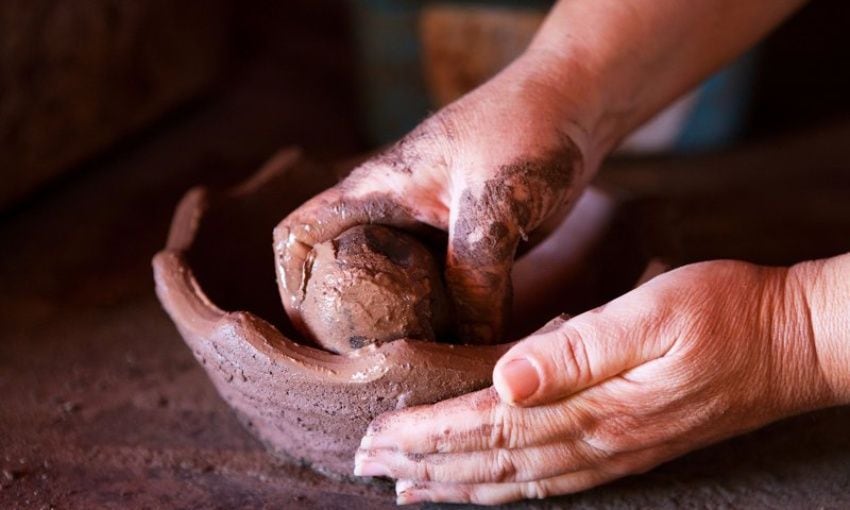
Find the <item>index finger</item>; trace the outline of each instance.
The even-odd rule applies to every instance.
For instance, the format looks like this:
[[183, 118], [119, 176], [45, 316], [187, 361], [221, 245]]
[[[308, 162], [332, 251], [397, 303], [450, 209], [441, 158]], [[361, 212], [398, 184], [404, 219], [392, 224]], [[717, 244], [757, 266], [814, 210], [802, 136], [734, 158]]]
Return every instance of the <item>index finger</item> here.
[[386, 413], [376, 418], [370, 425], [360, 445], [361, 450], [393, 449], [412, 454], [446, 453], [478, 451], [500, 448], [514, 448], [545, 444], [555, 439], [576, 438], [593, 429], [597, 420], [590, 407], [581, 403], [578, 396], [574, 405], [545, 405], [532, 408], [518, 408], [502, 402], [493, 387], [428, 406], [420, 406]]

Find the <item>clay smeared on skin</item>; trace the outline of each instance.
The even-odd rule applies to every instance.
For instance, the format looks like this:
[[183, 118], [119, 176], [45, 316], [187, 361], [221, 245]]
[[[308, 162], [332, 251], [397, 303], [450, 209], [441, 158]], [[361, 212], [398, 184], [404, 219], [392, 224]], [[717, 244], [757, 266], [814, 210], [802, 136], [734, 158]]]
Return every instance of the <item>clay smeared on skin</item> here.
[[519, 241], [527, 238], [527, 233], [533, 230], [549, 215], [570, 199], [569, 193], [575, 180], [582, 169], [580, 151], [570, 140], [565, 138], [560, 149], [552, 152], [542, 159], [520, 161], [502, 166], [493, 178], [488, 180], [478, 189], [467, 189], [459, 199], [457, 219], [453, 226], [454, 232], [450, 249], [447, 276], [450, 290], [462, 288], [482, 289], [484, 291], [452, 295], [458, 318], [465, 322], [458, 325], [460, 338], [473, 343], [485, 343], [499, 340], [510, 305], [512, 294], [509, 272]]
[[549, 333], [554, 331], [558, 329], [566, 322], [571, 318], [570, 314], [564, 312], [549, 321], [542, 327], [535, 331], [534, 335], [541, 335]]
[[[433, 168], [441, 165], [445, 167], [446, 162], [441, 153], [423, 154], [423, 147], [435, 146], [439, 147], [439, 141], [444, 138], [450, 140], [454, 138], [453, 132], [439, 116], [432, 116], [422, 123], [409, 133], [376, 156], [368, 163], [369, 167], [385, 167], [395, 172], [411, 175], [415, 169], [423, 166]], [[429, 141], [434, 143], [423, 143]]]
[[352, 228], [330, 241], [316, 245], [309, 258], [310, 267], [304, 301], [301, 312], [307, 332], [321, 345], [332, 352], [343, 353], [369, 345], [404, 338], [435, 341], [446, 335], [449, 323], [448, 302], [438, 266], [430, 252], [411, 236], [394, 229], [378, 225], [366, 225]]
[[[305, 297], [305, 283], [309, 268], [308, 254], [315, 243], [335, 237], [348, 228], [364, 224], [384, 224], [412, 231], [419, 225], [425, 224], [451, 230], [452, 240], [448, 250], [445, 275], [457, 321], [454, 335], [465, 343], [487, 344], [501, 340], [512, 298], [510, 270], [520, 239], [525, 239], [544, 219], [570, 200], [573, 185], [583, 170], [581, 152], [568, 136], [560, 134], [555, 148], [538, 158], [521, 158], [497, 168], [490, 179], [483, 182], [472, 182], [451, 205], [457, 211], [453, 226], [446, 225], [448, 204], [442, 204], [437, 212], [421, 207], [415, 211], [403, 203], [407, 199], [395, 195], [404, 187], [401, 183], [414, 177], [416, 168], [442, 168], [449, 164], [447, 160], [452, 151], [443, 145], [453, 138], [451, 127], [437, 114], [388, 149], [353, 171], [345, 180], [313, 202], [304, 205], [275, 230], [275, 244], [278, 255], [277, 269], [280, 291], [288, 314], [301, 332], [309, 332], [304, 324], [302, 308]], [[382, 180], [387, 179], [386, 191], [373, 191]]]

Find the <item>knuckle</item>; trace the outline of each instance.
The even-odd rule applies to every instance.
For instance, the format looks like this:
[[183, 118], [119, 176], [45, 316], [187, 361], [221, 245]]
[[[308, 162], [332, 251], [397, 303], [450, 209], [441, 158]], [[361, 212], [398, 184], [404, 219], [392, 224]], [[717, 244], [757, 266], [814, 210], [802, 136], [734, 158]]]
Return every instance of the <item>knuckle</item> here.
[[444, 425], [438, 432], [430, 436], [429, 435], [430, 441], [429, 445], [434, 452], [440, 453], [444, 453], [452, 451], [454, 446], [454, 430], [448, 425]]
[[550, 495], [548, 484], [543, 480], [536, 480], [534, 481], [528, 482], [522, 485], [523, 499], [544, 499]]
[[453, 252], [458, 258], [458, 262], [474, 268], [500, 268], [511, 259], [519, 240], [519, 236], [515, 228], [507, 221], [495, 218], [482, 219], [473, 217], [459, 217], [455, 225], [455, 234], [452, 245]]
[[509, 449], [500, 448], [493, 451], [494, 457], [491, 466], [491, 479], [495, 482], [501, 483], [515, 481], [518, 469], [514, 459], [514, 455]]
[[616, 455], [617, 450], [613, 449], [610, 444], [595, 437], [586, 436], [579, 439], [576, 444], [578, 446], [572, 449], [573, 464], [575, 468], [592, 466], [612, 458]]
[[490, 433], [488, 440], [488, 447], [492, 449], [513, 448], [519, 443], [518, 432], [520, 428], [509, 406], [499, 403], [491, 410], [490, 424], [491, 422]]
[[635, 431], [640, 431], [644, 429], [646, 424], [634, 417], [627, 415], [610, 419], [605, 421], [604, 425], [594, 432], [592, 438], [588, 438], [588, 443], [598, 450], [608, 452], [622, 452], [634, 449], [636, 445]]
[[[630, 437], [624, 434], [607, 432], [596, 436], [593, 441], [594, 446], [600, 451], [611, 452], [622, 452], [630, 450], [634, 447], [634, 440]], [[613, 454], [609, 452], [608, 457], [612, 456]]]
[[463, 485], [459, 487], [458, 494], [457, 503], [469, 503], [475, 505], [480, 505], [489, 506], [498, 503], [493, 500], [492, 495], [485, 489], [478, 485], [473, 484], [469, 485]]
[[513, 255], [513, 250], [519, 238], [519, 233], [516, 220], [511, 212], [511, 199], [501, 184], [497, 186], [487, 182], [481, 190], [475, 190], [476, 185], [469, 185], [458, 198], [456, 219], [454, 223], [452, 248], [459, 253], [478, 254], [477, 258], [485, 257], [484, 262], [498, 263]]
[[415, 467], [416, 465], [415, 471], [418, 476], [419, 480], [424, 481], [430, 481], [434, 480], [434, 474], [433, 466], [427, 462], [423, 461], [417, 462], [414, 459]]
[[436, 168], [443, 168], [449, 166], [451, 152], [447, 142], [450, 138], [439, 115], [430, 117], [386, 149], [373, 157], [358, 167], [357, 172], [383, 176], [395, 179], [408, 180], [412, 176], [421, 172], [431, 172]]
[[384, 413], [374, 418], [369, 424], [365, 433], [366, 436], [373, 436], [378, 434], [386, 430], [390, 423], [390, 418], [389, 413]]
[[380, 168], [380, 155], [379, 157], [365, 161], [352, 170], [345, 178], [336, 185], [337, 189], [351, 192], [356, 190], [366, 182], [372, 180], [378, 168]]
[[273, 229], [273, 233], [272, 235], [275, 242], [275, 249], [279, 251], [284, 250], [286, 247], [285, 241], [286, 242], [289, 236], [290, 230], [290, 226], [288, 218], [282, 221]]
[[553, 332], [558, 354], [555, 358], [559, 374], [546, 374], [555, 377], [560, 376], [567, 380], [581, 383], [593, 380], [593, 375], [585, 339], [577, 329], [567, 324], [565, 324]]
[[643, 472], [637, 462], [630, 459], [613, 459], [608, 461], [603, 469], [604, 472], [617, 477], [621, 477], [633, 474], [638, 474]]

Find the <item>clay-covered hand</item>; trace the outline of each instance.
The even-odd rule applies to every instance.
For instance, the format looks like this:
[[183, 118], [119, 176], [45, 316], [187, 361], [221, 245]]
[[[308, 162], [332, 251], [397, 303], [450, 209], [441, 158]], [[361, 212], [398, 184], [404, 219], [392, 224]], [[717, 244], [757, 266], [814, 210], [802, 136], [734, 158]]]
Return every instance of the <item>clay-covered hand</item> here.
[[378, 417], [371, 425], [356, 456], [355, 475], [396, 477], [399, 504], [427, 501], [491, 504], [577, 492], [626, 475], [643, 472], [669, 459], [792, 414], [836, 403], [829, 385], [824, 377], [812, 339], [805, 295], [793, 269], [765, 268], [729, 261], [716, 261], [687, 266], [660, 276], [604, 306], [566, 321], [555, 321], [510, 349], [494, 368], [494, 387], [433, 405], [392, 412]]
[[447, 286], [455, 306], [459, 337], [468, 343], [487, 343], [499, 340], [510, 297], [510, 270], [518, 242], [552, 213], [576, 200], [590, 176], [585, 156], [584, 132], [568, 110], [569, 101], [542, 80], [534, 78], [532, 55], [522, 57], [494, 79], [435, 114], [394, 145], [354, 170], [343, 182], [311, 199], [284, 219], [275, 230], [276, 267], [284, 305], [297, 326], [301, 321], [299, 309], [304, 296], [305, 262], [312, 247], [358, 224], [378, 223], [414, 230], [423, 224], [449, 232], [445, 269]]

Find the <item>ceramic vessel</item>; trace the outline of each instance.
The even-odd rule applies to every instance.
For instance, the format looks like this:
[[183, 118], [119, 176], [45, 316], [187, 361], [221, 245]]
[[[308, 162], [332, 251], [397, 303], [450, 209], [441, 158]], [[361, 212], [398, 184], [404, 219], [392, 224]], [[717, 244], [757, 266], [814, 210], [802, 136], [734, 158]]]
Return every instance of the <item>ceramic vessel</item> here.
[[281, 152], [247, 182], [220, 193], [202, 187], [189, 190], [176, 209], [166, 247], [153, 260], [157, 295], [185, 341], [221, 395], [249, 431], [276, 453], [332, 475], [345, 476], [352, 472], [354, 453], [369, 422], [381, 412], [442, 400], [490, 385], [492, 367], [507, 346], [465, 346], [408, 340], [399, 340], [341, 355], [324, 351], [295, 336], [275, 295], [271, 229], [284, 216], [315, 193], [335, 182], [334, 172], [303, 160], [295, 149]]

